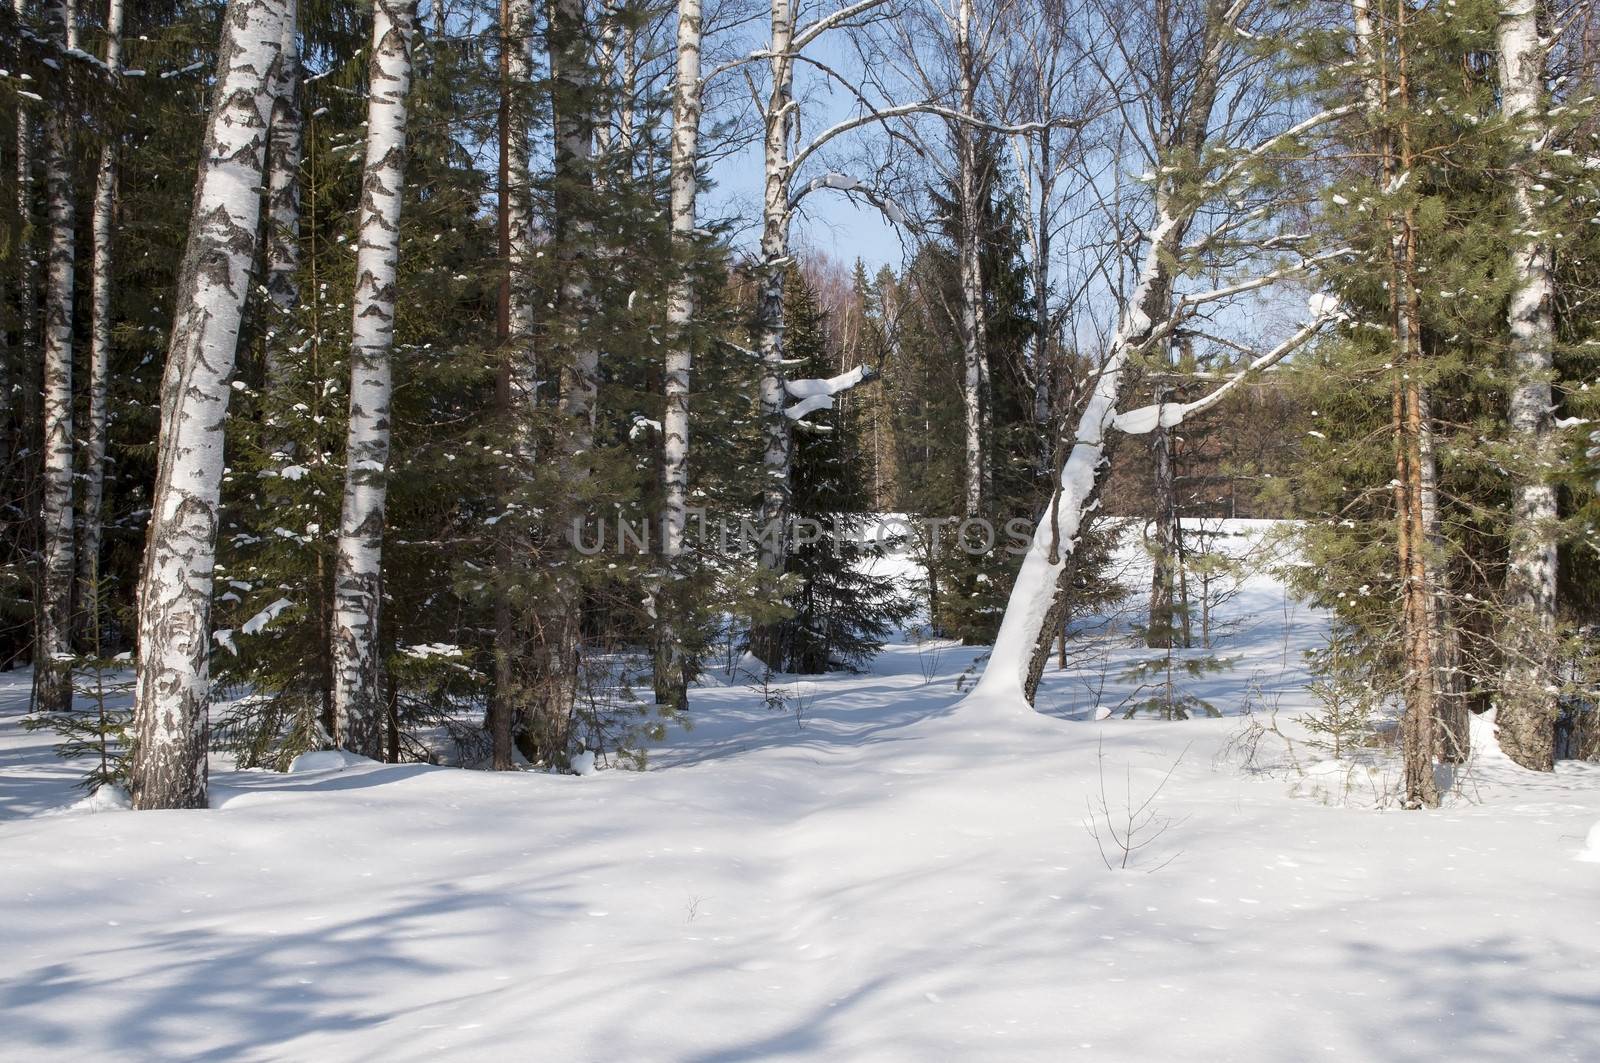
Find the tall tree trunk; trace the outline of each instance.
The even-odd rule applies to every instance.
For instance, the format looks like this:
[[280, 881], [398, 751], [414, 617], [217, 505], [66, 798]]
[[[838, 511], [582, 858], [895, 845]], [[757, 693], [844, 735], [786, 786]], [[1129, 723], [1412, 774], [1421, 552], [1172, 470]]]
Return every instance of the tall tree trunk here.
[[[763, 532], [759, 553], [760, 568], [776, 578], [786, 570], [787, 526], [791, 510], [792, 425], [784, 411], [786, 401], [784, 357], [784, 289], [789, 262], [790, 191], [789, 142], [795, 119], [793, 91], [793, 57], [789, 54], [795, 28], [795, 12], [791, 0], [770, 0], [772, 89], [764, 115], [764, 195], [755, 344], [763, 367], [758, 391], [764, 435], [761, 522]], [[752, 626], [751, 651], [771, 667], [780, 668], [779, 626], [769, 622]]]
[[657, 595], [658, 623], [655, 686], [656, 704], [672, 709], [683, 709], [687, 700], [686, 659], [679, 626], [683, 621], [679, 580], [688, 511], [689, 450], [689, 409], [693, 352], [692, 328], [695, 311], [693, 258], [698, 180], [698, 139], [702, 108], [701, 71], [702, 10], [700, 0], [678, 0], [677, 57], [671, 150], [670, 203], [674, 261], [667, 297], [668, 348], [665, 356], [662, 437], [663, 514], [662, 539], [663, 587]]
[[1052, 238], [1050, 205], [1053, 197], [1054, 178], [1051, 129], [1041, 129], [1037, 171], [1040, 185], [1033, 224], [1036, 228], [1033, 243], [1032, 279], [1034, 291], [1034, 420], [1041, 444], [1041, 471], [1050, 472], [1054, 461], [1052, 418], [1054, 378], [1050, 345], [1052, 328], [1050, 307], [1051, 267], [1050, 259]]
[[511, 458], [502, 472], [503, 517], [497, 526], [496, 675], [490, 722], [493, 769], [510, 771], [514, 766], [513, 728], [517, 720], [528, 718], [531, 687], [530, 632], [514, 598], [531, 549], [522, 515], [522, 493], [535, 460], [532, 426], [537, 398], [537, 369], [533, 333], [535, 323], [531, 273], [534, 255], [527, 96], [531, 89], [532, 6], [530, 0], [502, 0], [500, 70], [499, 248], [503, 263], [497, 325], [502, 360], [497, 381], [497, 409], [513, 446]]
[[[106, 469], [109, 410], [108, 392], [112, 349], [111, 335], [113, 226], [117, 180], [117, 143], [109, 136], [100, 153], [92, 218], [93, 255], [91, 339], [84, 472], [83, 525], [79, 553], [80, 606], [86, 628], [97, 644], [100, 625], [99, 557], [103, 522], [102, 505]], [[123, 0], [108, 0], [105, 64], [114, 77], [121, 75]]]
[[[958, 179], [960, 312], [963, 350], [963, 376], [962, 391], [966, 431], [965, 444], [964, 511], [968, 518], [982, 514], [988, 496], [991, 474], [987, 443], [989, 369], [986, 348], [985, 306], [981, 272], [981, 217], [976, 131], [968, 121], [956, 121], [953, 128], [958, 154]], [[973, 0], [958, 0], [956, 46], [961, 114], [970, 119], [977, 119], [977, 57], [974, 50]]]
[[[1443, 540], [1439, 522], [1436, 461], [1429, 401], [1421, 378], [1424, 373], [1419, 289], [1417, 224], [1414, 210], [1407, 208], [1401, 221], [1402, 263], [1393, 288], [1402, 306], [1406, 323], [1401, 354], [1409, 369], [1406, 382], [1406, 440], [1409, 448], [1408, 481], [1411, 549], [1409, 582], [1414, 594], [1411, 668], [1415, 705], [1408, 702], [1403, 728], [1408, 803], [1416, 807], [1435, 807], [1440, 801], [1434, 770], [1442, 695], [1447, 688], [1440, 671], [1445, 659], [1443, 586], [1437, 569]], [[1397, 90], [1402, 109], [1399, 124], [1399, 173], [1411, 173], [1414, 161], [1411, 144], [1407, 0], [1397, 0], [1395, 20], [1397, 40]]]
[[1552, 262], [1536, 204], [1540, 148], [1546, 131], [1543, 119], [1543, 87], [1546, 44], [1539, 31], [1539, 0], [1500, 0], [1497, 33], [1502, 111], [1515, 128], [1520, 154], [1512, 177], [1520, 241], [1513, 254], [1514, 286], [1508, 316], [1511, 346], [1510, 430], [1522, 470], [1517, 485], [1507, 572], [1507, 596], [1511, 607], [1504, 642], [1508, 659], [1496, 719], [1501, 747], [1518, 763], [1535, 770], [1552, 771], [1557, 682], [1552, 654], [1557, 602], [1556, 491], [1547, 474], [1556, 465], [1552, 388], [1554, 334]]
[[[1444, 545], [1438, 502], [1436, 461], [1428, 397], [1420, 377], [1423, 370], [1417, 278], [1416, 224], [1412, 210], [1392, 210], [1384, 221], [1390, 244], [1391, 327], [1396, 353], [1393, 416], [1396, 451], [1395, 501], [1397, 574], [1400, 579], [1404, 710], [1401, 733], [1406, 805], [1431, 808], [1440, 801], [1433, 764], [1441, 752], [1454, 759], [1466, 756], [1466, 728], [1450, 713], [1441, 729], [1441, 707], [1461, 703], [1448, 697], [1448, 674], [1453, 655], [1442, 578], [1437, 567]], [[1385, 128], [1379, 137], [1380, 185], [1387, 189], [1411, 167], [1407, 30], [1405, 0], [1396, 4], [1394, 17], [1385, 21], [1381, 7], [1378, 20], [1394, 31], [1394, 74], [1391, 82], [1389, 45], [1377, 34], [1368, 0], [1354, 0], [1353, 17], [1357, 53], [1364, 63], [1363, 94], [1372, 115], [1386, 119], [1394, 96], [1403, 108], [1395, 131]]]
[[[590, 279], [593, 227], [589, 221], [594, 175], [594, 124], [591, 57], [587, 48], [587, 0], [554, 0], [548, 39], [553, 80], [555, 197], [557, 254], [563, 266], [560, 299], [563, 311], [560, 410], [564, 421], [560, 457], [565, 482], [579, 495], [590, 478], [599, 372], [599, 350], [584, 324], [592, 308]], [[560, 766], [568, 763], [578, 688], [584, 587], [576, 566], [578, 528], [570, 522], [563, 531], [568, 556], [554, 575], [554, 602], [544, 625], [545, 656], [543, 681], [533, 719], [524, 727], [530, 759]]]
[[[21, 394], [19, 408], [14, 411], [19, 441], [30, 440], [37, 429], [39, 417], [41, 352], [39, 305], [39, 267], [34, 220], [35, 192], [35, 129], [30, 102], [18, 98], [16, 115], [16, 176], [19, 231], [17, 248], [19, 309], [17, 377], [16, 385]], [[17, 477], [30, 521], [36, 505], [32, 481], [37, 463], [32, 454], [18, 459]], [[27, 17], [27, 0], [13, 0], [14, 11], [19, 21]], [[31, 449], [31, 444], [24, 442], [23, 449]], [[31, 527], [24, 534], [31, 537]]]
[[[49, 233], [43, 332], [43, 471], [40, 513], [43, 548], [36, 615], [35, 704], [46, 711], [65, 711], [72, 703], [71, 624], [74, 577], [74, 526], [73, 493], [74, 453], [72, 372], [73, 316], [75, 260], [75, 203], [67, 109], [51, 106], [45, 116], [45, 159]], [[65, 2], [57, 2], [47, 9], [49, 37], [71, 43], [72, 14]]]
[[189, 235], [174, 302], [174, 324], [162, 385], [162, 416], [145, 560], [138, 600], [138, 668], [130, 780], [134, 808], [204, 808], [207, 802], [206, 739], [209, 686], [210, 611], [223, 458], [223, 436], [240, 321], [256, 250], [264, 159], [283, 24], [293, 8], [292, 0], [230, 0], [224, 19], [216, 82], [195, 192]]
[[280, 426], [275, 423], [282, 410], [292, 371], [286, 360], [293, 341], [296, 315], [300, 300], [298, 276], [301, 265], [300, 231], [301, 221], [301, 169], [303, 160], [304, 122], [300, 99], [302, 77], [296, 20], [286, 22], [267, 157], [267, 237], [264, 286], [270, 303], [270, 320], [264, 354], [265, 406], [269, 420], [267, 436], [263, 441], [270, 454], [283, 453], [286, 459], [292, 443], [278, 437]]
[[333, 658], [336, 740], [346, 750], [376, 759], [382, 755], [383, 707], [379, 626], [382, 591], [382, 552], [390, 439], [391, 363], [395, 324], [397, 272], [404, 173], [407, 97], [410, 89], [415, 0], [373, 0], [374, 21], [369, 76], [366, 157], [361, 199], [350, 356], [351, 369], [344, 494], [334, 576]]

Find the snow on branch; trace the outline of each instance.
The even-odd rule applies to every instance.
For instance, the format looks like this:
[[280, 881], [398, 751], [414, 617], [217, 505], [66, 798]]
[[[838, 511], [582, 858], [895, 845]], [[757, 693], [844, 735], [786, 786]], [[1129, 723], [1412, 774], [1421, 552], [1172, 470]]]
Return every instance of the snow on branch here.
[[829, 378], [811, 378], [784, 381], [784, 387], [789, 396], [800, 401], [784, 409], [785, 416], [798, 423], [810, 413], [834, 407], [833, 396], [875, 378], [878, 374], [870, 367], [862, 365], [842, 374]]
[[847, 174], [836, 172], [830, 172], [814, 178], [791, 195], [788, 205], [789, 210], [796, 209], [804, 197], [815, 191], [825, 188], [841, 191], [847, 194], [858, 194], [877, 207], [892, 224], [906, 226], [910, 225], [910, 219], [897, 203], [880, 195], [857, 179]]
[[885, 4], [888, 0], [858, 0], [858, 2], [839, 9], [816, 20], [798, 31], [793, 38], [791, 47], [795, 50], [801, 49], [825, 32], [860, 14]]
[[1146, 435], [1158, 427], [1171, 428], [1181, 424], [1188, 416], [1206, 411], [1219, 403], [1248, 379], [1262, 372], [1305, 344], [1326, 324], [1343, 316], [1335, 298], [1318, 293], [1312, 296], [1310, 302], [1314, 317], [1281, 344], [1256, 359], [1202, 398], [1188, 403], [1164, 403], [1146, 406], [1115, 415], [1111, 426], [1128, 435]]
[[845, 119], [822, 131], [790, 159], [788, 165], [791, 173], [798, 169], [803, 162], [839, 135], [864, 126], [914, 114], [931, 114], [999, 135], [1008, 135], [1040, 132], [1047, 129], [1079, 128], [1089, 120], [1081, 117], [1064, 117], [1047, 121], [1010, 124], [994, 122], [937, 103], [929, 99], [913, 102], [878, 108], [871, 107], [864, 113]]

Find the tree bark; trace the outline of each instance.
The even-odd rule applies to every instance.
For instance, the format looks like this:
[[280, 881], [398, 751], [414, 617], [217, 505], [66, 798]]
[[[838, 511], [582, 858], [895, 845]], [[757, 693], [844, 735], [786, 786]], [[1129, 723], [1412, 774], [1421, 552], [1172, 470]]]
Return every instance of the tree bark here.
[[138, 668], [130, 781], [134, 808], [197, 808], [207, 806], [206, 734], [209, 697], [209, 623], [223, 458], [223, 438], [238, 331], [256, 248], [265, 149], [284, 22], [293, 0], [230, 0], [224, 19], [214, 96], [201, 158], [188, 240], [177, 287], [174, 324], [162, 385], [162, 418], [145, 560], [138, 600]]
[[[27, 440], [36, 423], [39, 401], [38, 368], [42, 363], [40, 337], [38, 263], [34, 222], [34, 197], [35, 129], [30, 102], [18, 98], [16, 116], [16, 178], [19, 231], [16, 251], [18, 264], [17, 293], [19, 309], [17, 379], [16, 385], [22, 396], [18, 409], [13, 412], [18, 440]], [[31, 494], [30, 484], [34, 462], [31, 458], [19, 460], [18, 478], [25, 494]], [[27, 15], [27, 0], [13, 0], [13, 8], [20, 22]]]
[[1543, 85], [1546, 44], [1539, 32], [1539, 0], [1500, 0], [1497, 32], [1502, 112], [1514, 126], [1520, 152], [1512, 177], [1520, 242], [1513, 252], [1514, 287], [1507, 316], [1511, 343], [1510, 435], [1520, 462], [1506, 579], [1508, 605], [1505, 680], [1496, 715], [1498, 738], [1505, 753], [1522, 766], [1548, 772], [1554, 768], [1554, 726], [1558, 710], [1556, 670], [1552, 658], [1557, 602], [1556, 490], [1547, 475], [1556, 465], [1552, 386], [1554, 337], [1552, 268], [1537, 204], [1538, 160], [1546, 130], [1543, 120]]
[[397, 272], [404, 173], [407, 97], [410, 89], [415, 0], [374, 0], [373, 42], [369, 70], [367, 147], [361, 200], [350, 357], [351, 370], [344, 495], [334, 577], [333, 686], [337, 743], [344, 749], [376, 759], [382, 755], [383, 706], [379, 628], [382, 591], [382, 553], [390, 440], [391, 364], [395, 325]]
[[[763, 367], [758, 391], [764, 435], [763, 462], [764, 479], [760, 520], [763, 531], [759, 553], [760, 568], [776, 578], [786, 569], [787, 527], [791, 509], [792, 426], [784, 411], [786, 402], [784, 356], [784, 290], [789, 265], [790, 187], [789, 142], [795, 119], [796, 104], [793, 97], [793, 58], [790, 51], [795, 29], [795, 12], [791, 0], [770, 0], [772, 90], [764, 113], [764, 195], [755, 344]], [[767, 623], [751, 627], [751, 652], [772, 667], [779, 667], [778, 625]]]
[[[102, 505], [106, 469], [109, 414], [109, 383], [112, 348], [111, 327], [112, 301], [113, 227], [117, 181], [117, 143], [110, 136], [100, 150], [92, 221], [93, 251], [91, 337], [84, 472], [83, 525], [78, 559], [80, 608], [86, 628], [97, 643], [100, 624], [99, 560], [103, 522]], [[124, 8], [122, 0], [108, 0], [105, 63], [113, 78], [120, 76]]]
[[657, 596], [658, 622], [655, 686], [656, 704], [672, 710], [682, 709], [688, 700], [685, 652], [679, 627], [682, 621], [678, 586], [687, 520], [690, 440], [689, 410], [693, 356], [692, 330], [695, 308], [693, 261], [698, 181], [698, 142], [702, 108], [701, 71], [702, 11], [701, 0], [678, 0], [677, 57], [671, 149], [670, 204], [674, 259], [666, 310], [668, 340], [663, 379], [662, 458], [663, 502], [662, 533], [663, 585]]
[[[75, 269], [75, 205], [67, 109], [58, 106], [47, 109], [45, 119], [45, 162], [49, 241], [47, 254], [43, 339], [43, 467], [40, 515], [43, 548], [36, 615], [35, 705], [45, 711], [66, 711], [72, 704], [72, 602], [75, 576], [73, 487], [74, 461], [73, 404], [73, 312]], [[64, 1], [47, 7], [47, 32], [51, 38], [70, 43], [72, 15]]]
[[[987, 452], [989, 369], [986, 347], [985, 305], [981, 271], [981, 217], [976, 132], [970, 122], [958, 121], [952, 124], [958, 152], [959, 274], [961, 293], [960, 311], [963, 351], [963, 378], [962, 393], [966, 427], [965, 447], [964, 512], [969, 518], [982, 514], [990, 489], [991, 470]], [[973, 0], [960, 0], [957, 7], [956, 43], [961, 115], [977, 119], [977, 59], [973, 44]]]
[[[594, 181], [594, 102], [591, 98], [592, 66], [586, 40], [588, 14], [586, 0], [554, 0], [548, 39], [553, 82], [556, 243], [562, 270], [560, 304], [563, 311], [559, 409], [564, 423], [559, 457], [565, 482], [580, 496], [591, 475], [595, 409], [598, 396], [599, 350], [583, 325], [592, 310], [591, 268], [593, 227], [588, 220]], [[553, 602], [544, 625], [543, 681], [532, 718], [524, 725], [528, 759], [565, 768], [571, 752], [572, 724], [578, 693], [584, 587], [576, 567], [576, 530], [570, 523], [563, 531], [567, 556], [554, 575]]]
[[301, 218], [301, 168], [303, 159], [304, 121], [300, 98], [302, 77], [296, 20], [290, 19], [286, 24], [268, 147], [267, 226], [264, 285], [270, 304], [270, 317], [264, 353], [264, 391], [269, 433], [263, 441], [270, 455], [282, 453], [287, 460], [292, 443], [277, 437], [277, 422], [290, 382], [291, 367], [287, 364], [300, 297], [298, 277], [301, 264], [300, 232]]
[[531, 549], [521, 512], [524, 488], [535, 459], [532, 425], [537, 401], [537, 369], [533, 333], [535, 323], [531, 273], [534, 256], [527, 95], [531, 88], [532, 9], [530, 0], [502, 0], [500, 70], [499, 248], [503, 263], [497, 325], [501, 362], [497, 383], [498, 411], [512, 444], [512, 456], [501, 473], [503, 514], [497, 526], [496, 679], [490, 711], [491, 763], [495, 771], [514, 768], [514, 724], [529, 715], [530, 633], [513, 597]]

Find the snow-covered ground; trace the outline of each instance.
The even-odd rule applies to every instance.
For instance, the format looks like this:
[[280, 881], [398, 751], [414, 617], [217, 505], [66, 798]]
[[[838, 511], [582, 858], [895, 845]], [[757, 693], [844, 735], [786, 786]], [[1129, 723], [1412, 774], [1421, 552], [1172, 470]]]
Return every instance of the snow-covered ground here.
[[[1600, 1060], [1600, 864], [1578, 858], [1600, 813], [1600, 767], [1564, 763], [1554, 777], [1525, 774], [1488, 751], [1438, 813], [1371, 810], [1385, 783], [1364, 773], [1347, 793], [1297, 744], [1298, 775], [1268, 733], [1251, 772], [1236, 741], [1278, 706], [1280, 730], [1299, 741], [1293, 717], [1307, 706], [1301, 651], [1318, 643], [1325, 624], [1261, 574], [1223, 607], [1230, 670], [1198, 681], [1222, 719], [1093, 719], [1122, 703], [1126, 663], [1150, 655], [1113, 631], [1069, 673], [1048, 672], [1039, 715], [967, 700], [956, 690], [979, 651], [911, 640], [889, 646], [869, 674], [782, 679], [784, 709], [772, 709], [747, 677], [713, 674], [693, 698], [696, 726], [652, 752], [649, 770], [574, 777], [330, 762], [291, 775], [215, 770], [211, 812], [133, 813], [71, 806], [73, 772], [51, 757], [49, 736], [21, 731], [28, 676], [0, 675], [0, 1060], [1062, 1060]], [[1108, 825], [1157, 789], [1146, 844], [1123, 870]]]

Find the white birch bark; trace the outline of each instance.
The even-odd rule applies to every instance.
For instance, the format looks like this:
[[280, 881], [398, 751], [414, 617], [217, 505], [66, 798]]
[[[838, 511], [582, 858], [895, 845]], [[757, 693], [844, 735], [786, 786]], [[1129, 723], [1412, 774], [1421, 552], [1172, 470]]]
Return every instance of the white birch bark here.
[[303, 155], [304, 122], [300, 99], [302, 72], [299, 56], [297, 22], [293, 10], [285, 25], [279, 74], [274, 87], [275, 100], [268, 145], [267, 212], [264, 286], [270, 303], [268, 333], [264, 351], [264, 384], [269, 433], [264, 442], [271, 453], [289, 445], [277, 439], [271, 419], [276, 419], [284, 393], [290, 382], [286, 356], [292, 340], [295, 317], [300, 300], [298, 273], [300, 268], [301, 174]]
[[757, 350], [763, 367], [758, 391], [764, 432], [762, 524], [774, 533], [763, 538], [759, 562], [765, 570], [782, 573], [786, 548], [783, 530], [789, 516], [792, 442], [790, 420], [785, 416], [784, 359], [784, 295], [786, 272], [790, 264], [788, 240], [790, 223], [788, 146], [796, 108], [793, 96], [793, 59], [791, 53], [796, 18], [791, 0], [770, 0], [772, 89], [764, 115], [764, 190], [760, 272], [761, 283], [757, 315]]
[[[683, 548], [688, 508], [689, 452], [689, 408], [693, 357], [691, 331], [695, 310], [692, 264], [698, 183], [698, 142], [702, 108], [701, 72], [702, 6], [700, 0], [678, 0], [677, 53], [670, 168], [670, 217], [675, 263], [667, 295], [666, 313], [668, 341], [664, 370], [664, 407], [662, 419], [662, 473], [663, 483], [662, 552], [668, 597]], [[663, 603], [656, 689], [658, 703], [680, 707], [686, 695], [683, 655], [671, 603]]]
[[529, 0], [507, 0], [509, 50], [507, 54], [508, 79], [513, 90], [509, 136], [510, 158], [508, 168], [509, 208], [509, 334], [512, 345], [511, 380], [514, 407], [518, 410], [518, 444], [526, 461], [533, 461], [531, 423], [537, 396], [537, 360], [534, 346], [535, 308], [532, 274], [537, 253], [535, 245], [528, 107], [523, 102], [532, 84], [533, 3]]
[[390, 440], [391, 363], [396, 311], [396, 289], [405, 158], [407, 98], [410, 89], [415, 0], [374, 0], [372, 49], [369, 69], [367, 142], [360, 210], [350, 356], [350, 387], [344, 494], [336, 557], [332, 633], [334, 711], [337, 743], [348, 751], [375, 758], [381, 757], [383, 700], [381, 692], [379, 627], [382, 590], [382, 553]]
[[[73, 311], [75, 268], [75, 203], [67, 113], [53, 106], [45, 114], [45, 166], [48, 224], [43, 339], [43, 455], [40, 521], [43, 547], [36, 629], [35, 701], [45, 711], [65, 711], [72, 703], [71, 624], [74, 569], [73, 473], [74, 469], [73, 398]], [[47, 8], [47, 31], [51, 38], [71, 42], [72, 13], [63, 1]]]
[[[92, 223], [93, 255], [90, 352], [81, 536], [79, 560], [80, 603], [90, 635], [98, 643], [100, 613], [99, 564], [102, 524], [102, 504], [106, 468], [109, 415], [108, 388], [112, 350], [111, 341], [113, 226], [117, 178], [117, 144], [109, 136], [99, 155]], [[123, 0], [109, 0], [106, 23], [105, 64], [113, 79], [121, 75]]]
[[[976, 132], [971, 122], [958, 121], [953, 124], [958, 153], [959, 270], [963, 353], [963, 404], [965, 412], [965, 453], [964, 510], [968, 518], [982, 513], [991, 474], [986, 452], [989, 370], [986, 349], [986, 330], [981, 271], [981, 244]], [[958, 0], [956, 54], [959, 71], [960, 113], [967, 118], [976, 120], [977, 60], [973, 45], [973, 0]]]
[[162, 416], [146, 553], [139, 592], [135, 741], [130, 778], [134, 808], [195, 808], [207, 805], [206, 736], [209, 695], [209, 624], [226, 418], [240, 322], [256, 250], [265, 149], [287, 0], [231, 0], [225, 13], [214, 96], [201, 157], [188, 239], [176, 292], [173, 329], [162, 384]]
[[[1054, 631], [1045, 627], [1062, 616], [1066, 582], [1086, 516], [1095, 506], [1108, 469], [1107, 433], [1114, 427], [1127, 432], [1148, 431], [1177, 424], [1185, 414], [1207, 408], [1208, 399], [1185, 407], [1158, 404], [1150, 425], [1137, 424], [1143, 417], [1118, 417], [1117, 407], [1131, 387], [1137, 368], [1133, 360], [1154, 342], [1165, 343], [1172, 310], [1173, 268], [1185, 234], [1204, 197], [1179, 193], [1177, 174], [1164, 172], [1155, 190], [1154, 217], [1134, 288], [1121, 313], [1098, 378], [1079, 418], [1052, 498], [1022, 562], [990, 658], [973, 696], [1027, 706], [1031, 671]], [[1164, 110], [1159, 158], [1167, 158], [1176, 148], [1193, 160], [1204, 153], [1219, 82], [1222, 43], [1243, 5], [1210, 14], [1205, 46], [1192, 76], [1193, 88], [1181, 123]]]
[[1015, 582], [988, 664], [972, 696], [1024, 705], [1029, 666], [1062, 577], [1076, 548], [1080, 524], [1107, 471], [1106, 438], [1117, 416], [1117, 407], [1131, 383], [1130, 360], [1149, 340], [1156, 321], [1152, 311], [1164, 313], [1170, 285], [1170, 255], [1184, 221], [1175, 213], [1164, 195], [1158, 195], [1156, 215], [1134, 292], [1122, 314], [1094, 388], [1077, 423], [1072, 445], [1049, 509], [1038, 524]]
[[1542, 237], [1537, 201], [1538, 159], [1548, 129], [1542, 120], [1546, 46], [1539, 29], [1540, 0], [1500, 0], [1497, 33], [1502, 113], [1514, 127], [1519, 152], [1512, 180], [1520, 241], [1511, 255], [1515, 281], [1508, 314], [1512, 379], [1509, 412], [1511, 438], [1527, 468], [1517, 484], [1507, 575], [1507, 591], [1512, 611], [1504, 691], [1496, 715], [1498, 735], [1505, 752], [1524, 767], [1553, 771], [1553, 723], [1557, 708], [1555, 679], [1548, 659], [1556, 618], [1557, 549], [1554, 529], [1558, 517], [1556, 491], [1546, 474], [1555, 464], [1552, 383], [1554, 359], [1553, 283], [1549, 245]]
[[[33, 232], [34, 128], [29, 102], [18, 98], [16, 114], [16, 177], [18, 230], [16, 252], [18, 264], [17, 297], [19, 309], [17, 379], [16, 388], [23, 396], [13, 410], [19, 440], [27, 432], [37, 388], [29, 386], [35, 378], [32, 367], [39, 364], [38, 271]], [[19, 21], [27, 16], [26, 0], [13, 0], [13, 9]]]

